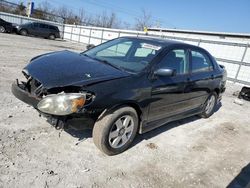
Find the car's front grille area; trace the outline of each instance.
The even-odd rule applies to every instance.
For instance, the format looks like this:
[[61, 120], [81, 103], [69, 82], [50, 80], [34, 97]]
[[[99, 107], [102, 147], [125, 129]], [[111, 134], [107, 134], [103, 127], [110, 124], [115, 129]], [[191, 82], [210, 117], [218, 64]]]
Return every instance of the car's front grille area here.
[[24, 73], [25, 78], [26, 76], [27, 82], [23, 82], [22, 80], [22, 84], [19, 84], [22, 88], [23, 89], [27, 91], [32, 95], [36, 96], [37, 97], [42, 97], [43, 93], [44, 95], [44, 90], [43, 86], [40, 82]]
[[30, 82], [27, 82], [29, 89], [30, 87], [30, 92], [31, 94], [40, 95], [40, 94], [42, 91], [42, 84], [33, 78], [31, 77], [29, 81]]

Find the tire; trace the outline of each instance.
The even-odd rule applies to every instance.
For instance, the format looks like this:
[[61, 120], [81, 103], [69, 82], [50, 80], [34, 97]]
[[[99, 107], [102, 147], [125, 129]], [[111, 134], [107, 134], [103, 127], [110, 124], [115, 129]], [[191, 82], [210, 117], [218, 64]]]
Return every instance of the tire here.
[[203, 106], [203, 111], [200, 115], [200, 117], [205, 118], [209, 118], [214, 113], [216, 105], [217, 105], [218, 97], [217, 93], [216, 92], [212, 92], [214, 93], [211, 93], [205, 103], [204, 108]]
[[27, 30], [23, 29], [20, 31], [21, 36], [22, 35], [25, 36], [29, 35], [28, 34]]
[[104, 153], [108, 155], [115, 155], [121, 153], [127, 149], [130, 145], [134, 139], [137, 133], [139, 122], [137, 113], [134, 108], [126, 106], [117, 109], [104, 115], [97, 120], [94, 126], [93, 131], [93, 139], [94, 143], [97, 147], [99, 149]]
[[0, 33], [5, 33], [6, 31], [5, 27], [4, 26], [0, 26]]
[[47, 37], [51, 40], [55, 40], [55, 38], [56, 38], [54, 34], [51, 34]]

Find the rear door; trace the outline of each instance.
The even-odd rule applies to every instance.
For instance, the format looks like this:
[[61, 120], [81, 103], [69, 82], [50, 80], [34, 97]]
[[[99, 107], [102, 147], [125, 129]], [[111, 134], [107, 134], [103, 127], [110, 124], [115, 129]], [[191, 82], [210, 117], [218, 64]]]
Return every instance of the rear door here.
[[187, 81], [189, 77], [189, 66], [188, 49], [184, 48], [176, 48], [169, 51], [166, 55], [154, 69], [155, 70], [162, 68], [170, 68], [176, 70], [176, 75], [171, 77], [159, 77], [152, 81], [151, 101], [148, 119], [149, 122], [155, 121], [163, 119], [180, 114], [189, 110], [190, 109], [189, 102], [190, 95], [184, 92], [187, 85]]
[[213, 88], [214, 80], [214, 67], [212, 62], [206, 52], [198, 48], [191, 48], [190, 51], [191, 70], [191, 74], [190, 79], [188, 83], [187, 90], [189, 90], [191, 94], [193, 99], [193, 104], [191, 105], [195, 108], [200, 106], [205, 103], [210, 91], [209, 92], [210, 88]]
[[39, 36], [44, 37], [48, 37], [50, 33], [49, 26], [46, 24], [44, 24], [40, 23], [39, 26]]
[[37, 36], [38, 34], [39, 36], [39, 23], [31, 23], [27, 25], [28, 30], [29, 34]]

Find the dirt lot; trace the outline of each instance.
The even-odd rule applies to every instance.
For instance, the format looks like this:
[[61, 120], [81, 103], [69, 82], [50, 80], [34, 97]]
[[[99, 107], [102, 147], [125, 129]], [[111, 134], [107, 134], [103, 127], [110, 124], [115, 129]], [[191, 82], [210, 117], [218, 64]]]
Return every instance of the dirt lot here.
[[[234, 84], [228, 84], [227, 90], [222, 101], [222, 105], [210, 119], [201, 119], [194, 117], [166, 125], [158, 129], [137, 137], [132, 147], [122, 154], [110, 157], [104, 155], [92, 143], [91, 131], [75, 132], [74, 136], [66, 132], [57, 131], [47, 123], [44, 119], [39, 117], [37, 112], [31, 107], [16, 99], [10, 92], [10, 85], [15, 78], [21, 76], [21, 70], [29, 61], [32, 57], [47, 52], [67, 49], [80, 52], [84, 49], [84, 45], [62, 41], [52, 41], [43, 39], [4, 34], [0, 34], [0, 158], [0, 187], [104, 187], [226, 187], [241, 171], [245, 167], [250, 168], [250, 113], [250, 102], [245, 102], [243, 106], [233, 103], [235, 97], [233, 93], [241, 88]], [[244, 178], [250, 181], [250, 175], [245, 173]]]

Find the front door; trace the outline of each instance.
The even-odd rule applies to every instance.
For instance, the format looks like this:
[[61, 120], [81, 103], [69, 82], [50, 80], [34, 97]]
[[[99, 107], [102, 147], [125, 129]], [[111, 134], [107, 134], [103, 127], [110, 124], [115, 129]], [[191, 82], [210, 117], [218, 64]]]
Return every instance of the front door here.
[[174, 69], [176, 73], [174, 76], [159, 76], [152, 81], [151, 101], [148, 118], [148, 122], [151, 122], [167, 118], [184, 112], [190, 110], [189, 104], [188, 100], [190, 96], [185, 91], [187, 84], [189, 76], [189, 65], [188, 50], [184, 49], [173, 49], [167, 53], [167, 54], [154, 69], [155, 70], [162, 68], [167, 68]]

